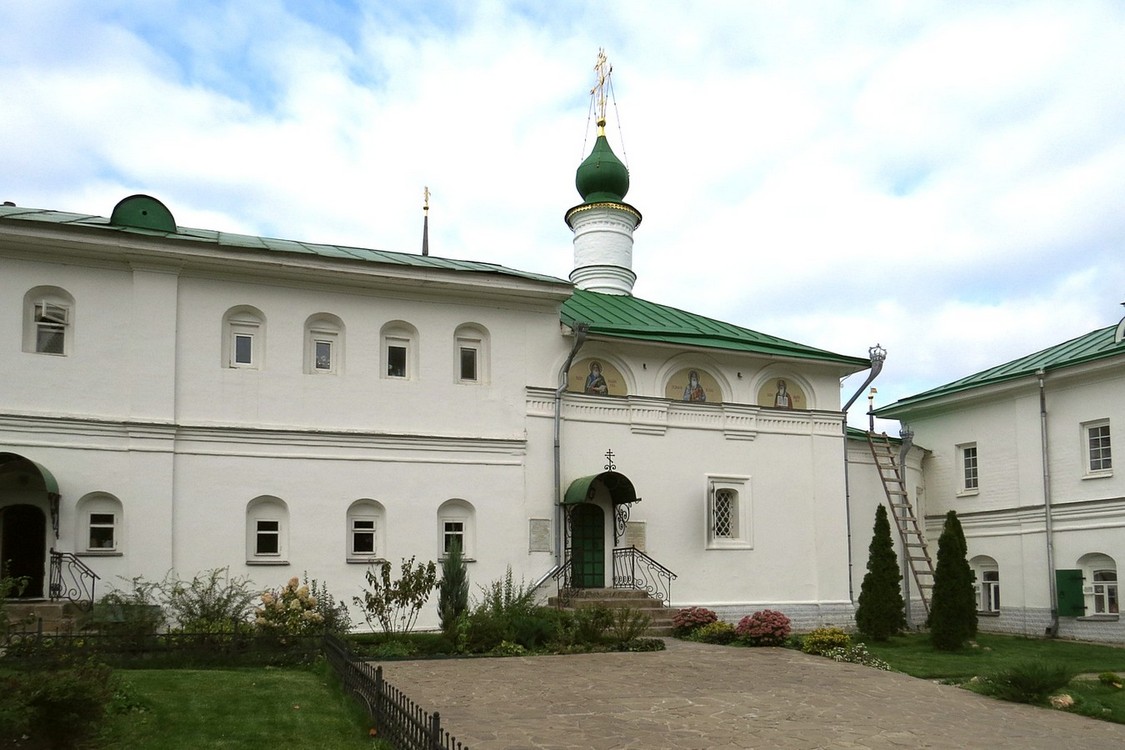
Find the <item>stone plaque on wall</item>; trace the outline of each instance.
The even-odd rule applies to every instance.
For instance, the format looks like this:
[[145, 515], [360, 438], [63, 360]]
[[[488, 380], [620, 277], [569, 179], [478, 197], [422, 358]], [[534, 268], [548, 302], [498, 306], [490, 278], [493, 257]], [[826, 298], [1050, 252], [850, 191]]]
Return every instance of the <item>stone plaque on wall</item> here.
[[632, 546], [643, 552], [646, 551], [646, 522], [642, 521], [629, 521], [625, 528], [625, 532], [623, 540], [623, 546], [628, 547]]
[[548, 553], [552, 551], [552, 537], [551, 530], [552, 524], [550, 520], [533, 518], [529, 520], [529, 552], [546, 552]]

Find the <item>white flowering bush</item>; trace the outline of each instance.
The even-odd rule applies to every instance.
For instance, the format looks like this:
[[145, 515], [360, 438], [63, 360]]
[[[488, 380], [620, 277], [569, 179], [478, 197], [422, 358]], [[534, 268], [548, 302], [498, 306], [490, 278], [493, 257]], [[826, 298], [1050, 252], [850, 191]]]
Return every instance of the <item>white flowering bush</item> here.
[[324, 621], [323, 615], [317, 610], [318, 600], [310, 591], [308, 585], [302, 585], [297, 577], [293, 577], [281, 590], [268, 590], [260, 596], [260, 605], [255, 612], [254, 626], [261, 632], [282, 635], [308, 635], [320, 632]]
[[860, 664], [884, 671], [890, 671], [890, 665], [885, 661], [869, 653], [864, 643], [860, 642], [849, 646], [832, 648], [825, 651], [823, 655], [837, 662], [843, 662]]

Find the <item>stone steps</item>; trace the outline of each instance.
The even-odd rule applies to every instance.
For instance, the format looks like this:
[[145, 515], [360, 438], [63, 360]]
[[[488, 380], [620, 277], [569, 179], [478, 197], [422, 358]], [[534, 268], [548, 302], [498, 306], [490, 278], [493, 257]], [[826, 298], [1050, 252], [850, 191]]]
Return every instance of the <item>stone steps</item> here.
[[73, 632], [77, 630], [84, 613], [78, 606], [70, 602], [63, 602], [44, 600], [23, 600], [11, 599], [6, 602], [10, 633], [41, 633], [48, 634]]
[[[667, 637], [672, 635], [672, 622], [675, 612], [667, 607], [658, 599], [653, 598], [643, 591], [631, 589], [598, 588], [600, 589], [575, 589], [571, 594], [568, 606], [562, 608], [573, 610], [601, 605], [611, 609], [621, 609], [628, 608], [640, 611], [651, 617], [651, 624], [645, 635], [649, 637]], [[559, 606], [559, 597], [549, 597], [548, 606]]]

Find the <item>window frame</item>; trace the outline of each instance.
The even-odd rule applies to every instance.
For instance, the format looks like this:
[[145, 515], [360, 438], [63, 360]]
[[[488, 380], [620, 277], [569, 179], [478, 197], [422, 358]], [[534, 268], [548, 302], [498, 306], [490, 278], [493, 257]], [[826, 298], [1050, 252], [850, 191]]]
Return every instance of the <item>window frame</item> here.
[[977, 442], [957, 444], [958, 486], [957, 495], [962, 496], [976, 495], [980, 492], [979, 459], [979, 451]]
[[[469, 385], [481, 385], [487, 383], [489, 379], [488, 361], [489, 357], [489, 336], [487, 331], [482, 325], [466, 323], [461, 325], [456, 329], [454, 337], [453, 363], [454, 369], [454, 382]], [[472, 352], [473, 362], [473, 372], [471, 377], [466, 377], [465, 368], [465, 354]]]
[[1119, 615], [1120, 603], [1118, 578], [1116, 569], [1108, 568], [1099, 568], [1091, 572], [1092, 600], [1093, 604], [1092, 613], [1096, 615]]
[[[223, 342], [222, 363], [224, 368], [242, 370], [260, 370], [264, 368], [265, 350], [265, 318], [258, 309], [247, 306], [238, 306], [230, 309], [223, 315]], [[240, 357], [239, 339], [246, 339], [249, 343], [249, 360], [243, 361]]]
[[[749, 476], [708, 475], [706, 479], [705, 494], [705, 547], [710, 550], [733, 549], [753, 549], [751, 516], [752, 508]], [[718, 518], [719, 512], [726, 516], [725, 520]], [[720, 534], [720, 522], [723, 526]]]
[[[415, 380], [419, 371], [418, 362], [419, 339], [417, 330], [410, 324], [400, 320], [386, 323], [380, 331], [381, 362], [380, 377], [389, 380], [404, 381]], [[403, 348], [401, 373], [397, 372], [397, 354], [396, 357], [396, 371], [392, 371], [391, 348]]]
[[[367, 564], [385, 560], [386, 518], [385, 510], [380, 502], [368, 498], [355, 500], [347, 509], [345, 523], [345, 549], [347, 562]], [[357, 535], [370, 533], [372, 545], [372, 551], [358, 550], [356, 544]], [[371, 529], [358, 529], [356, 523], [372, 523]]]
[[[475, 539], [475, 508], [470, 502], [459, 498], [454, 498], [444, 502], [438, 509], [437, 518], [437, 548], [439, 560], [447, 557], [447, 542], [451, 534], [459, 535], [462, 542], [462, 556], [467, 561], [474, 561], [476, 552]], [[446, 530], [448, 524], [460, 524], [460, 532]]]
[[[333, 375], [341, 373], [343, 368], [344, 340], [344, 327], [342, 322], [337, 316], [326, 313], [318, 313], [309, 317], [305, 323], [304, 362], [304, 370], [306, 374], [321, 375]], [[327, 366], [322, 366], [320, 354], [321, 345], [328, 349]]]
[[[23, 352], [56, 357], [65, 357], [72, 354], [74, 334], [73, 333], [76, 308], [74, 298], [61, 287], [41, 286], [30, 289], [24, 296]], [[45, 343], [44, 332], [49, 332], [50, 340], [58, 340], [58, 350], [54, 351]], [[61, 316], [50, 314], [55, 311], [61, 312]]]
[[[1109, 418], [1088, 422], [1082, 424], [1083, 449], [1085, 477], [1090, 478], [1108, 477], [1113, 475], [1112, 456], [1112, 432]], [[1095, 457], [1095, 453], [1101, 454]]]
[[[102, 509], [87, 511], [86, 533], [86, 552], [98, 552], [117, 551], [117, 513]], [[109, 529], [108, 544], [94, 544], [94, 530], [104, 530]], [[104, 519], [98, 520], [97, 516], [108, 517], [108, 522]]]
[[[287, 504], [276, 496], [260, 496], [250, 501], [246, 508], [246, 565], [288, 565], [289, 545], [289, 513]], [[262, 551], [261, 540], [271, 538], [276, 540], [276, 552]], [[276, 524], [273, 529], [263, 527], [262, 524]]]

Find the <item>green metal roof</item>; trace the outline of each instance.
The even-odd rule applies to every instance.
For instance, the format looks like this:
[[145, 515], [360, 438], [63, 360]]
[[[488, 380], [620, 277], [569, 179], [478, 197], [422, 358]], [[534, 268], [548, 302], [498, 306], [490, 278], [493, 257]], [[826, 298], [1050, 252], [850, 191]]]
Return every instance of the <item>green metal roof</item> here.
[[495, 264], [385, 251], [338, 245], [322, 244], [269, 238], [211, 230], [176, 227], [175, 232], [161, 231], [157, 229], [115, 225], [105, 218], [92, 215], [10, 206], [0, 206], [0, 222], [22, 221], [61, 226], [69, 226], [148, 236], [157, 236], [172, 241], [207, 243], [223, 249], [261, 251], [312, 255], [321, 257], [409, 267], [496, 274], [543, 282], [570, 285], [567, 281], [555, 277], [512, 269]]
[[836, 363], [862, 369], [871, 366], [868, 359], [842, 355], [814, 348], [671, 307], [624, 295], [611, 295], [583, 290], [577, 290], [562, 306], [562, 321], [570, 326], [582, 321], [590, 325], [590, 333], [610, 337], [734, 351]]
[[1125, 355], [1125, 343], [1114, 343], [1118, 325], [1114, 324], [1000, 365], [985, 370], [939, 387], [898, 401], [875, 410], [876, 416], [893, 416], [904, 409], [952, 394], [1033, 375], [1041, 369], [1050, 371], [1111, 357]]

